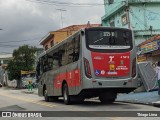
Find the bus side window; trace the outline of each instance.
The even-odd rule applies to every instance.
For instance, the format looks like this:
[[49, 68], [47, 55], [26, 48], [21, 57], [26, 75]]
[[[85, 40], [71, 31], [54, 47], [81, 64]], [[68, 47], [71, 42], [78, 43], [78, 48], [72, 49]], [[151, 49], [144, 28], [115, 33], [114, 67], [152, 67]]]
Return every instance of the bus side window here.
[[77, 61], [79, 59], [80, 47], [80, 35], [76, 36], [74, 44], [74, 49], [73, 54], [74, 52], [73, 61], [73, 62]]
[[67, 45], [68, 46], [67, 50], [68, 64], [73, 62], [73, 54], [74, 44], [74, 40], [70, 41]]
[[62, 66], [69, 64], [68, 63], [67, 50], [67, 44], [65, 43], [62, 48], [61, 48], [63, 52], [62, 53]]
[[53, 54], [53, 64], [52, 65], [53, 69], [59, 67], [59, 63], [58, 52], [57, 52]]
[[48, 59], [47, 55], [45, 55], [43, 61], [43, 72], [49, 71], [48, 70]]
[[40, 61], [37, 62], [36, 71], [36, 78], [38, 79], [40, 75]]
[[48, 65], [47, 70], [52, 70], [53, 62], [53, 57], [49, 55], [48, 56], [48, 62], [47, 67]]

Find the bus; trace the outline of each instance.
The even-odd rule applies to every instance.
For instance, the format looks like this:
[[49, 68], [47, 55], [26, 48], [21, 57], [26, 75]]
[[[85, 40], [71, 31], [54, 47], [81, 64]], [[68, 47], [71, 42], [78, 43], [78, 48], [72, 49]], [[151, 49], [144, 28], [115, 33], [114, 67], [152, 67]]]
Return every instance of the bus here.
[[69, 104], [74, 101], [82, 101], [86, 98], [99, 97], [99, 100], [103, 103], [110, 103], [114, 102], [117, 97], [117, 93], [129, 93], [137, 88], [137, 70], [136, 49], [133, 36], [132, 30], [123, 28], [99, 27], [93, 27], [89, 28], [82, 29], [77, 32], [58, 44], [54, 46], [40, 55], [37, 70], [39, 83], [38, 88], [38, 96], [44, 96], [45, 101], [56, 100], [60, 97], [64, 97], [64, 103]]

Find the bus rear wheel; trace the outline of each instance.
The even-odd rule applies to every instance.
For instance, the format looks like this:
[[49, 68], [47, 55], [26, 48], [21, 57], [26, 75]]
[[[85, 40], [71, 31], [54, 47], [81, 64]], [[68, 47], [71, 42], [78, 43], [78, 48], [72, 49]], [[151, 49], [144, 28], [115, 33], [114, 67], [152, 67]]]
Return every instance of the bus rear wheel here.
[[64, 84], [63, 87], [63, 93], [64, 103], [67, 105], [69, 105], [71, 101], [70, 102], [70, 98], [67, 84]]

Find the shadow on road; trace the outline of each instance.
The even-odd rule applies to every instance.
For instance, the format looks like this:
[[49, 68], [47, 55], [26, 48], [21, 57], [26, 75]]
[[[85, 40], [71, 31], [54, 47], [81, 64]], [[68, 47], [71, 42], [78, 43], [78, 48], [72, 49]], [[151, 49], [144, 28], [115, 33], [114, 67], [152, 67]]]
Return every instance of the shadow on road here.
[[[107, 104], [101, 103], [101, 102], [97, 100], [92, 100], [88, 99], [84, 101], [79, 103], [75, 102], [73, 102], [68, 106], [75, 106], [79, 107], [77, 106], [84, 107], [94, 107], [92, 108], [97, 107], [102, 107], [100, 106], [107, 107], [116, 107], [124, 109], [140, 109], [140, 107], [135, 106], [132, 104], [127, 103], [115, 102], [111, 104]], [[65, 105], [63, 101], [63, 99], [59, 99], [59, 100], [53, 102], [49, 102], [49, 103], [53, 103], [61, 105]], [[44, 100], [41, 101], [46, 102]]]

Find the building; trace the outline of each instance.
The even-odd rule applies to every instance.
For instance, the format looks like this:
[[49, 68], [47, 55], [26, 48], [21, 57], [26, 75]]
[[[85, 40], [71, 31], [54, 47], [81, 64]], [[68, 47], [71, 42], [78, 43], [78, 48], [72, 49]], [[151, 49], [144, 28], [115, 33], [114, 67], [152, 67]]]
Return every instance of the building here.
[[9, 61], [13, 59], [12, 54], [6, 54], [4, 55], [0, 55], [0, 83], [3, 84], [5, 82], [5, 86], [7, 82], [5, 81], [7, 80], [8, 80], [7, 70], [6, 72], [5, 69], [7, 66]]
[[102, 18], [102, 24], [103, 26], [120, 27], [133, 29], [135, 35], [135, 39], [136, 45], [141, 44], [139, 43], [143, 42], [148, 39], [152, 36], [155, 35], [160, 34], [160, 13], [159, 15], [160, 7], [160, 0], [104, 0], [105, 8], [105, 14]]
[[157, 62], [160, 61], [160, 35], [155, 35], [157, 36], [154, 36], [144, 42], [143, 42], [140, 44], [139, 44], [138, 48], [139, 46], [139, 50], [138, 54], [139, 53], [138, 57], [137, 57], [139, 62], [147, 61], [151, 61], [154, 68], [155, 67], [157, 66]]
[[40, 45], [43, 45], [44, 49], [46, 50], [58, 43], [65, 39], [74, 33], [83, 28], [92, 27], [97, 27], [102, 25], [100, 24], [85, 24], [81, 25], [74, 25], [66, 27], [56, 31], [49, 32], [41, 41]]
[[0, 55], [0, 63], [2, 67], [6, 67], [7, 66], [9, 61], [12, 59], [13, 59], [12, 54], [8, 54], [4, 55]]

